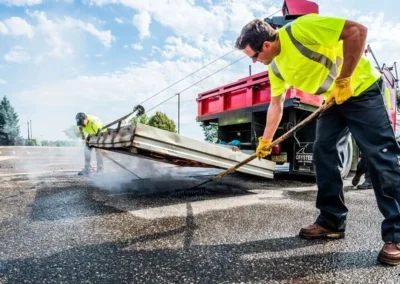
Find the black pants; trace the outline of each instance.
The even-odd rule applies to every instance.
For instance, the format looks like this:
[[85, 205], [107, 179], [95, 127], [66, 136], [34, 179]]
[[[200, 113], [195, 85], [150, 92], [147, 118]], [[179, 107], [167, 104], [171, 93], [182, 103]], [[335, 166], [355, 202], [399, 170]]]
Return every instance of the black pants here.
[[336, 145], [341, 132], [348, 127], [364, 156], [376, 196], [378, 206], [385, 219], [382, 224], [382, 237], [385, 242], [391, 242], [400, 243], [400, 149], [397, 143], [381, 93], [382, 87], [382, 80], [380, 79], [358, 97], [352, 98], [340, 105], [335, 105], [320, 115], [317, 122], [317, 133], [314, 148], [314, 154], [318, 192], [316, 204], [321, 213], [315, 222], [325, 228], [336, 231], [345, 231], [347, 211], [344, 200], [343, 187], [343, 182], [340, 174], [341, 162]]

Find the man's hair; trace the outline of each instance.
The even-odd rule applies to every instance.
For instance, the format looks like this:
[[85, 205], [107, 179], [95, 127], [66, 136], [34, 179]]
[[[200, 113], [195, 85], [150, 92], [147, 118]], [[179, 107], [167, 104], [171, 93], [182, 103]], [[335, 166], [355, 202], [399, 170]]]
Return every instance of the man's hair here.
[[265, 41], [272, 42], [276, 40], [277, 36], [276, 30], [271, 27], [270, 25], [259, 19], [255, 19], [250, 22], [244, 26], [239, 37], [237, 38], [235, 46], [237, 49], [241, 50], [245, 49], [248, 44], [255, 52], [261, 51], [262, 46]]

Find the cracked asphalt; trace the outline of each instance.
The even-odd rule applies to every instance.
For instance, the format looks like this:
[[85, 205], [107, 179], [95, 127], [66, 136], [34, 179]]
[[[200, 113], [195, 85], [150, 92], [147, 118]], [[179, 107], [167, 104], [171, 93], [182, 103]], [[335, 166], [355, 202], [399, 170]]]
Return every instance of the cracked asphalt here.
[[105, 174], [82, 177], [75, 175], [83, 167], [83, 148], [60, 148], [0, 147], [0, 283], [400, 283], [400, 267], [383, 266], [375, 260], [383, 244], [380, 238], [380, 224], [382, 220], [372, 190], [360, 191], [350, 187], [350, 178], [346, 179], [345, 196], [349, 212], [346, 239], [331, 241], [302, 239], [296, 236], [300, 228], [313, 222], [319, 212], [315, 209], [316, 187], [313, 178], [290, 177], [283, 173], [271, 180], [240, 174], [231, 174], [218, 182], [210, 183], [196, 191], [186, 190], [220, 171], [215, 169], [182, 168], [118, 154], [109, 154], [143, 179], [138, 179], [105, 158]]

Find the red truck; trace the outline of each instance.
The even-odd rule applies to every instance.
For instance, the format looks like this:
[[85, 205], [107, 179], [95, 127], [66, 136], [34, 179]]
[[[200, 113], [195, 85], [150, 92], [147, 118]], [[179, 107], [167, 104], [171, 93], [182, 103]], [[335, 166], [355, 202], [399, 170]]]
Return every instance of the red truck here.
[[[197, 121], [206, 126], [212, 124], [218, 125], [218, 140], [227, 142], [235, 140], [240, 141], [241, 151], [254, 153], [257, 146], [258, 137], [262, 135], [266, 122], [266, 114], [271, 99], [269, 75], [267, 71], [243, 78], [232, 83], [198, 94], [198, 112]], [[314, 170], [312, 149], [315, 138], [316, 122], [314, 121], [298, 131], [295, 135], [273, 149], [271, 155], [267, 158], [279, 164], [289, 163], [289, 173], [314, 175]], [[274, 138], [279, 137], [301, 121], [322, 104], [323, 97], [306, 93], [294, 88], [289, 88], [286, 93], [283, 117], [276, 134]], [[276, 28], [280, 27], [302, 15], [310, 13], [318, 13], [318, 4], [305, 0], [285, 0], [282, 8], [283, 16], [266, 18], [265, 21]], [[396, 63], [391, 67], [384, 65], [380, 67], [370, 48], [365, 51], [371, 54], [384, 78], [386, 91], [387, 102], [394, 129], [396, 126], [397, 101], [399, 93]], [[351, 169], [353, 153], [353, 145], [351, 136], [348, 131], [343, 133], [340, 143], [341, 155], [343, 162], [342, 176], [345, 177]]]

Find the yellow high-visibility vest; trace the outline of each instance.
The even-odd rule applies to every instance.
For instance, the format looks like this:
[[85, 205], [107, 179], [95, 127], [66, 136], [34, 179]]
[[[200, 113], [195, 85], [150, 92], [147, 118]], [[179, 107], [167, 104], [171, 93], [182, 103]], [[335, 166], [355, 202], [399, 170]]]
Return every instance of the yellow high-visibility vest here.
[[[268, 67], [271, 86], [271, 95], [274, 97], [282, 95], [290, 85], [300, 90], [311, 94], [324, 95], [329, 95], [333, 87], [335, 78], [339, 75], [342, 67], [343, 59], [343, 43], [340, 39], [341, 34], [346, 20], [340, 18], [321, 16], [317, 14], [308, 14], [297, 19], [281, 28], [278, 32], [281, 48], [280, 54], [274, 58], [272, 62]], [[380, 78], [381, 74], [374, 68], [366, 57], [362, 56], [353, 73], [351, 84], [354, 90], [354, 96], [357, 96], [367, 89]]]
[[[83, 132], [89, 134], [89, 135], [96, 134], [98, 133], [99, 129], [101, 129], [104, 125], [99, 118], [91, 115], [87, 115], [88, 122], [86, 126], [81, 128]], [[105, 129], [101, 131], [103, 132], [108, 131]]]

